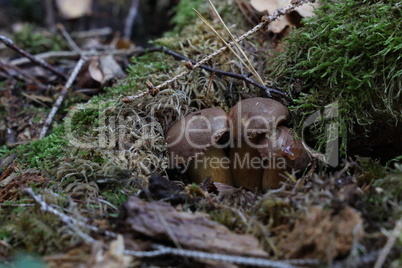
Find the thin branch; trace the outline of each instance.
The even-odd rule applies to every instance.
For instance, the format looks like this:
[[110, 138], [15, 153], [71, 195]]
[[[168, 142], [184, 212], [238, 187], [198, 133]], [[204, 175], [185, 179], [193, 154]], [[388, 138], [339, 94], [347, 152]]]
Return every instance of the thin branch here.
[[128, 40], [130, 39], [135, 19], [138, 13], [139, 0], [132, 0], [132, 3], [127, 16], [126, 18], [124, 32], [124, 38]]
[[[287, 95], [285, 93], [275, 89], [266, 87], [266, 86], [255, 81], [249, 78], [249, 75], [244, 75], [236, 73], [219, 70], [206, 65], [200, 65], [199, 68], [215, 74], [219, 76], [225, 76], [233, 78], [244, 81], [263, 90], [266, 93], [272, 92], [279, 95], [283, 96]], [[170, 55], [179, 60], [189, 61], [193, 65], [197, 64], [196, 63], [196, 62], [178, 53], [168, 49], [164, 47], [160, 47], [156, 48], [151, 48], [144, 52], [162, 52], [168, 55]]]
[[52, 122], [55, 115], [59, 109], [62, 103], [67, 95], [69, 89], [76, 78], [80, 69], [87, 59], [83, 56], [78, 62], [72, 72], [69, 78], [55, 103], [54, 104], [46, 120], [39, 137], [41, 139], [45, 137]]
[[113, 32], [112, 28], [108, 27], [103, 27], [105, 28], [91, 29], [86, 31], [74, 32], [71, 34], [76, 38], [89, 38], [101, 36], [108, 35], [112, 34]]
[[[155, 87], [153, 91], [159, 91], [164, 88], [173, 83], [184, 76], [190, 73], [194, 70], [210, 60], [216, 56], [222, 53], [227, 49], [247, 38], [251, 35], [255, 33], [280, 17], [292, 11], [296, 8], [306, 3], [313, 2], [316, 0], [293, 0], [291, 5], [285, 8], [277, 10], [271, 15], [267, 16], [263, 16], [262, 21], [250, 30], [234, 40], [228, 43], [227, 46], [223, 46], [218, 50], [202, 59], [202, 60], [192, 66], [192, 68], [182, 72], [174, 77]], [[147, 95], [151, 93], [150, 91], [145, 91], [137, 95], [124, 97], [122, 100], [124, 102], [132, 102], [142, 96]]]
[[[36, 58], [43, 59], [57, 57], [76, 57], [81, 55], [87, 57], [93, 56], [97, 56], [101, 55], [105, 53], [105, 51], [95, 51], [92, 50], [88, 51], [82, 51], [82, 53], [81, 54], [74, 51], [54, 51], [46, 52], [35, 55]], [[135, 49], [120, 49], [109, 51], [106, 53], [113, 55], [120, 55], [127, 54], [129, 55], [138, 52], [138, 48], [133, 48]], [[10, 61], [10, 64], [15, 65], [19, 65], [24, 64], [29, 62], [29, 60], [25, 58], [19, 58], [14, 60]]]
[[[245, 59], [247, 63], [245, 65], [256, 77], [260, 84], [263, 84], [263, 80], [262, 79], [252, 64], [244, 51], [241, 46], [237, 43], [235, 38], [226, 25], [226, 24], [220, 15], [211, 1], [212, 0], [208, 0], [209, 3], [214, 12], [217, 16], [221, 23], [229, 34], [229, 35], [231, 38], [235, 43], [235, 45], [241, 53]], [[239, 55], [238, 56], [237, 53], [235, 53], [239, 59], [240, 58]], [[234, 50], [232, 49], [231, 49], [232, 51]]]
[[66, 30], [65, 31], [65, 27], [61, 24], [60, 23], [56, 25], [58, 30], [67, 42], [71, 49], [77, 53], [81, 55], [82, 51], [73, 40]]
[[41, 66], [55, 74], [65, 80], [67, 80], [67, 79], [66, 75], [60, 72], [54, 68], [54, 67], [43, 60], [37, 58], [24, 50], [18, 46], [10, 39], [2, 35], [0, 35], [0, 41], [2, 42], [8, 47], [12, 49], [21, 55], [27, 58], [31, 61]]
[[[179, 249], [165, 246], [158, 244], [153, 244], [154, 251], [144, 251], [124, 250], [122, 254], [133, 256], [140, 258], [147, 258], [158, 257], [168, 255], [205, 260], [211, 260], [242, 265], [249, 265], [263, 267], [291, 268], [296, 267], [293, 265], [300, 265], [304, 266], [309, 265], [317, 265], [321, 263], [317, 260], [298, 260], [274, 261], [261, 258], [236, 256], [223, 254], [218, 254], [192, 250]], [[81, 221], [75, 219], [54, 208], [54, 206], [46, 203], [40, 195], [36, 195], [31, 188], [23, 188], [22, 193], [29, 196], [39, 205], [41, 210], [44, 212], [50, 213], [56, 216], [82, 239], [89, 244], [93, 244], [98, 241], [86, 234], [75, 225], [81, 226], [87, 229], [98, 233], [102, 233], [107, 236], [115, 238], [118, 234], [110, 231], [102, 230], [94, 226], [89, 225]], [[107, 244], [103, 248], [108, 249]]]
[[402, 218], [396, 222], [394, 230], [393, 230], [388, 239], [385, 245], [381, 251], [379, 256], [374, 266], [374, 268], [381, 268], [395, 243], [398, 238], [401, 234], [402, 230]]
[[44, 201], [43, 201], [41, 196], [37, 195], [33, 192], [32, 188], [24, 188], [23, 190], [22, 188], [22, 193], [29, 196], [30, 197], [39, 205], [40, 205], [40, 209], [44, 212], [49, 212], [59, 217], [61, 221], [73, 230], [82, 238], [89, 244], [95, 243], [97, 241], [85, 233], [84, 233], [78, 228], [77, 227], [71, 217], [69, 217], [50, 206]]

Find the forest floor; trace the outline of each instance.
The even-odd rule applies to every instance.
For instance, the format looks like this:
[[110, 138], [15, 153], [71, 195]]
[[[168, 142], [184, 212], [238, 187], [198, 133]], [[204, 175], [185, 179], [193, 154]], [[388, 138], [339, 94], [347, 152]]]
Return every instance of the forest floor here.
[[[402, 267], [402, 216], [401, 73], [401, 23], [397, 21], [402, 9], [396, 1], [367, 1], [323, 0], [314, 8], [299, 5], [309, 1], [288, 1], [279, 7], [276, 1], [213, 1], [217, 9], [201, 0], [161, 1], [102, 1], [74, 9], [60, 1], [45, 5], [43, 1], [19, 2], [13, 6], [6, 0], [0, 21], [0, 228], [0, 267], [245, 267]], [[169, 129], [184, 116], [194, 112], [197, 116], [208, 108], [219, 108], [222, 113], [232, 116], [237, 105], [245, 100], [257, 100], [256, 107], [262, 98], [273, 100], [274, 107], [267, 112], [289, 114], [283, 122], [279, 116], [274, 120], [281, 132], [289, 131], [291, 137], [273, 139], [269, 134], [253, 137], [255, 141], [266, 137], [275, 159], [285, 159], [287, 170], [277, 173], [273, 168], [268, 178], [278, 177], [280, 181], [275, 187], [264, 186], [262, 175], [246, 168], [230, 173], [235, 183], [217, 179], [220, 175], [202, 175], [198, 182], [195, 174], [172, 165], [172, 149], [168, 145]], [[230, 141], [236, 130], [227, 128], [217, 142], [221, 145]], [[225, 158], [232, 159], [235, 148], [227, 145], [222, 151]], [[245, 39], [229, 45], [219, 38], [231, 41], [230, 33]], [[256, 180], [255, 184], [235, 181], [236, 174], [243, 180]], [[188, 154], [199, 149], [190, 148], [181, 153]], [[262, 107], [256, 114], [266, 116]]]

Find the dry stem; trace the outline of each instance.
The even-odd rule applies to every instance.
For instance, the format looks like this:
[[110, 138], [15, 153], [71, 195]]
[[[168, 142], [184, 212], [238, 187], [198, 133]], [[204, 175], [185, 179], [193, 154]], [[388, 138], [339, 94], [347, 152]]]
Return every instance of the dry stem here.
[[[192, 69], [188, 69], [161, 84], [156, 86], [154, 90], [159, 91], [169, 85], [175, 82], [179, 79], [188, 74], [210, 60], [223, 52], [230, 47], [231, 47], [252, 35], [273, 21], [286, 14], [292, 11], [296, 8], [306, 3], [310, 2], [314, 2], [316, 0], [294, 0], [291, 5], [285, 8], [277, 10], [271, 15], [267, 16], [263, 16], [262, 21], [253, 28], [239, 37], [234, 40], [230, 42], [225, 46], [222, 47], [218, 50], [204, 58], [200, 61], [194, 65]], [[128, 103], [135, 101], [135, 100], [151, 93], [149, 91], [145, 91], [137, 95], [123, 97], [122, 101]]]

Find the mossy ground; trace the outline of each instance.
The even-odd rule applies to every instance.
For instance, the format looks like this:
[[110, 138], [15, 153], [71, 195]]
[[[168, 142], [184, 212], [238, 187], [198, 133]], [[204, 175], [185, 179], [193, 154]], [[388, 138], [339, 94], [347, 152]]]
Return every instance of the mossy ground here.
[[[298, 122], [303, 122], [311, 113], [320, 109], [332, 102], [339, 101], [339, 108], [341, 143], [341, 151], [344, 155], [356, 148], [366, 147], [375, 148], [379, 145], [393, 144], [401, 151], [397, 137], [400, 133], [402, 114], [402, 68], [401, 57], [402, 25], [400, 20], [401, 8], [398, 1], [322, 1], [323, 6], [316, 12], [316, 16], [304, 20], [305, 26], [293, 32], [285, 41], [286, 50], [272, 60], [272, 66], [267, 74], [290, 93], [295, 103], [293, 109]], [[325, 139], [315, 139], [319, 146], [323, 145]], [[321, 125], [315, 134], [320, 133], [325, 126]]]
[[[261, 96], [259, 90], [237, 81], [198, 70], [181, 79], [173, 87], [162, 91], [155, 97], [147, 96], [129, 104], [123, 103], [120, 98], [146, 90], [145, 83], [147, 79], [157, 86], [185, 69], [182, 63], [163, 53], [152, 53], [133, 59], [128, 71], [129, 76], [99, 96], [94, 97], [87, 103], [78, 105], [70, 111], [63, 125], [57, 128], [46, 138], [4, 153], [17, 153], [19, 165], [14, 172], [21, 172], [28, 168], [35, 168], [36, 172], [49, 179], [48, 184], [35, 187], [48, 202], [67, 209], [77, 218], [84, 216], [99, 220], [110, 219], [118, 214], [118, 206], [130, 196], [148, 184], [148, 178], [153, 172], [166, 175], [167, 157], [164, 133], [180, 116], [201, 108], [217, 106], [227, 110], [245, 95]], [[339, 102], [343, 157], [350, 154], [348, 147], [354, 140], [373, 132], [372, 126], [387, 132], [384, 137], [390, 137], [396, 123], [401, 121], [400, 67], [401, 37], [400, 7], [396, 1], [326, 1], [315, 17], [304, 21], [305, 27], [295, 31], [285, 41], [284, 51], [277, 55], [266, 51], [268, 41], [258, 35], [242, 44], [251, 61], [265, 76], [270, 83], [286, 90], [293, 102], [293, 115], [296, 123], [335, 100]], [[392, 229], [393, 223], [401, 217], [402, 170], [397, 157], [387, 168], [370, 158], [361, 158], [347, 168], [326, 170], [306, 177], [298, 184], [288, 181], [284, 191], [270, 193], [259, 197], [239, 191], [221, 197], [219, 206], [211, 207], [210, 200], [201, 201], [195, 208], [209, 213], [213, 219], [240, 233], [252, 233], [260, 239], [262, 247], [277, 259], [288, 255], [278, 250], [278, 245], [311, 208], [319, 207], [336, 215], [346, 206], [352, 206], [362, 215], [367, 235], [355, 245], [350, 258], [357, 258], [382, 246], [386, 237], [380, 233], [381, 228]], [[77, 244], [78, 238], [61, 227], [58, 219], [27, 207], [0, 207], [0, 213], [6, 215], [0, 222], [5, 228], [0, 234], [1, 238], [14, 247], [42, 254], [51, 254]], [[162, 45], [194, 60], [199, 60], [224, 45], [189, 9], [194, 6], [203, 13], [213, 17], [207, 5], [201, 1], [181, 1], [175, 18], [176, 28], [165, 37], [154, 41], [154, 45]], [[222, 1], [217, 6], [225, 21], [235, 35], [240, 35], [249, 29], [245, 19], [235, 6]], [[224, 53], [211, 61], [212, 67], [244, 74], [245, 68], [229, 53]], [[359, 194], [352, 192], [353, 197], [344, 197], [338, 182], [355, 184], [363, 190]], [[323, 134], [322, 126], [318, 125], [309, 138], [320, 147], [323, 141], [315, 138]], [[225, 30], [216, 22], [216, 29], [226, 37]], [[391, 264], [397, 267], [402, 261], [395, 257]], [[27, 202], [26, 198], [20, 197], [16, 204]], [[372, 244], [376, 235], [382, 239]], [[190, 204], [183, 208], [194, 209], [194, 205]], [[399, 240], [396, 250], [402, 247]]]

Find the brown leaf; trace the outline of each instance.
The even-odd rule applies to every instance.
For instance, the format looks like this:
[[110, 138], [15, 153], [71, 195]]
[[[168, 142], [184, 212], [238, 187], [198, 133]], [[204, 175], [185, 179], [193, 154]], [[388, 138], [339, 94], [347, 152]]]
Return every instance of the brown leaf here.
[[267, 257], [267, 253], [260, 248], [258, 240], [253, 236], [233, 233], [224, 226], [209, 219], [208, 215], [200, 213], [190, 213], [177, 211], [168, 203], [158, 201], [150, 203], [143, 201], [136, 197], [132, 196], [123, 206], [127, 216], [124, 223], [132, 230], [136, 232], [159, 240], [163, 239], [172, 240], [169, 235], [168, 228], [176, 240], [185, 248], [210, 252]]
[[115, 61], [112, 55], [104, 55], [106, 56], [101, 56], [98, 58], [92, 58], [92, 59], [89, 65], [88, 70], [92, 79], [102, 84], [103, 85], [113, 79], [116, 79], [124, 77], [124, 73], [122, 69], [119, 64]]
[[[277, 9], [281, 9], [290, 5], [291, 0], [251, 0], [251, 4], [257, 11], [262, 12], [268, 12], [271, 16]], [[268, 30], [275, 33], [279, 33], [283, 31], [287, 26], [291, 27], [295, 25], [291, 14], [287, 14], [287, 15], [280, 17], [268, 25]], [[315, 1], [315, 3], [305, 4], [295, 9], [295, 11], [302, 17], [314, 16], [313, 9], [319, 6], [318, 1]]]

